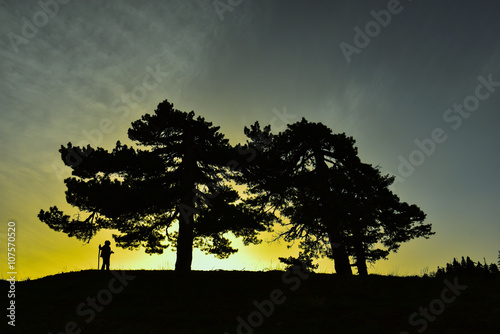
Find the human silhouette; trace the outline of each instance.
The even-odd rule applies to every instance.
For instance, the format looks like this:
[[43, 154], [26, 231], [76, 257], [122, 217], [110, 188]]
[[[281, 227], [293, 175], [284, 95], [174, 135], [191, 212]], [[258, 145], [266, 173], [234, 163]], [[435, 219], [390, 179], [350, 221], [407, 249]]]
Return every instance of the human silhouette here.
[[104, 246], [99, 245], [100, 255], [101, 258], [102, 256], [103, 262], [101, 269], [102, 270], [109, 270], [110, 260], [110, 255], [114, 253], [115, 252], [111, 251], [110, 245], [110, 241], [106, 240]]

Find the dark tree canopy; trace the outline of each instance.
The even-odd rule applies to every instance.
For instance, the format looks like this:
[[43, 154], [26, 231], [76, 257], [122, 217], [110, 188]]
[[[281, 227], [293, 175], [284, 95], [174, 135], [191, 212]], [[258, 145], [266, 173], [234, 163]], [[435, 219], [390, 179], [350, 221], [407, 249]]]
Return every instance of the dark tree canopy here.
[[[381, 175], [378, 169], [370, 165], [362, 163], [357, 155], [354, 139], [343, 134], [333, 134], [330, 129], [320, 123], [312, 123], [303, 119], [278, 134], [272, 134], [270, 126], [261, 128], [258, 122], [244, 130], [250, 142], [242, 149], [261, 151], [256, 156], [255, 163], [245, 165], [239, 182], [249, 184], [249, 193], [253, 195], [247, 202], [252, 205], [281, 214], [289, 220], [281, 237], [288, 241], [301, 240], [302, 253], [299, 258], [326, 256], [334, 259], [336, 272], [342, 274], [351, 274], [350, 256], [354, 256], [359, 274], [367, 274], [366, 262], [386, 258], [390, 251], [396, 251], [402, 243], [417, 237], [427, 237], [432, 234], [430, 224], [422, 224], [425, 214], [416, 206], [402, 202], [388, 188], [395, 178]], [[374, 247], [381, 243], [386, 249]]]
[[[147, 253], [161, 253], [171, 244], [177, 251], [176, 271], [190, 271], [193, 245], [220, 258], [225, 258], [238, 250], [231, 247], [231, 242], [226, 235], [230, 232], [237, 237], [242, 237], [245, 244], [258, 243], [257, 234], [269, 227], [271, 216], [257, 212], [250, 206], [241, 201], [239, 194], [227, 184], [235, 173], [228, 167], [236, 154], [234, 149], [219, 131], [219, 127], [214, 126], [201, 117], [195, 118], [194, 112], [187, 113], [175, 109], [171, 103], [165, 101], [160, 103], [153, 115], [147, 114], [133, 123], [128, 132], [129, 138], [146, 149], [138, 149], [117, 143], [111, 153], [103, 149], [73, 147], [70, 143], [60, 149], [61, 156], [66, 165], [72, 168], [72, 176], [65, 180], [67, 202], [81, 211], [81, 217], [71, 218], [54, 206], [47, 211], [40, 210], [39, 219], [53, 229], [88, 242], [100, 229], [117, 229], [121, 234], [113, 235], [118, 246], [128, 249], [143, 247]], [[179, 224], [179, 232], [167, 230], [174, 222]]]

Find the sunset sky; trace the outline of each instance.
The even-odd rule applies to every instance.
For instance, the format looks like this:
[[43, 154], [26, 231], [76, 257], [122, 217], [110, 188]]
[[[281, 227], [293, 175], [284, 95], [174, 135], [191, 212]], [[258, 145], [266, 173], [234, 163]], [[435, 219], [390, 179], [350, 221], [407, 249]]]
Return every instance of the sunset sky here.
[[[369, 268], [370, 273], [407, 275], [420, 274], [426, 266], [431, 271], [457, 257], [469, 256], [476, 261], [496, 262], [500, 243], [500, 161], [498, 150], [500, 143], [500, 26], [498, 1], [307, 1], [301, 0], [279, 1], [224, 0], [216, 1], [88, 1], [48, 0], [36, 1], [0, 0], [0, 239], [4, 255], [8, 221], [17, 222], [17, 268], [20, 278], [36, 278], [64, 271], [96, 268], [98, 245], [111, 237], [111, 231], [102, 231], [88, 245], [54, 231], [37, 219], [38, 212], [55, 205], [72, 215], [78, 213], [65, 202], [63, 179], [70, 176], [70, 169], [64, 166], [57, 151], [62, 144], [89, 144], [111, 149], [118, 140], [129, 144], [126, 134], [129, 124], [167, 99], [179, 110], [193, 111], [218, 125], [233, 145], [245, 142], [243, 128], [257, 121], [279, 131], [302, 118], [326, 124], [335, 132], [343, 132], [355, 138], [361, 159], [398, 178], [393, 190], [407, 203], [416, 204], [424, 211], [436, 234], [428, 240], [415, 240], [402, 245], [399, 252]], [[261, 270], [278, 266], [278, 256], [297, 255], [297, 250], [288, 250], [285, 243], [264, 243], [259, 246], [243, 247], [226, 261], [194, 251], [193, 270], [229, 269]], [[149, 256], [142, 251], [121, 250], [112, 243], [111, 267], [126, 269], [173, 269], [176, 254], [168, 250], [162, 255]], [[319, 272], [332, 272], [331, 261], [323, 261]], [[3, 278], [7, 271], [7, 255], [0, 262]]]

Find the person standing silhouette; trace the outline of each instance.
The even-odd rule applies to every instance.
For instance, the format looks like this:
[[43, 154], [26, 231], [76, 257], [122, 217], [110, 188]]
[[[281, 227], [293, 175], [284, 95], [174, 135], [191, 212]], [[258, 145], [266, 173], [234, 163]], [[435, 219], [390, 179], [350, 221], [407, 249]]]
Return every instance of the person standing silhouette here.
[[114, 253], [115, 252], [111, 251], [110, 245], [110, 241], [106, 240], [104, 246], [99, 245], [99, 249], [101, 253], [100, 252], [100, 257], [102, 257], [103, 261], [103, 263], [101, 269], [102, 270], [109, 270], [110, 260], [110, 255]]

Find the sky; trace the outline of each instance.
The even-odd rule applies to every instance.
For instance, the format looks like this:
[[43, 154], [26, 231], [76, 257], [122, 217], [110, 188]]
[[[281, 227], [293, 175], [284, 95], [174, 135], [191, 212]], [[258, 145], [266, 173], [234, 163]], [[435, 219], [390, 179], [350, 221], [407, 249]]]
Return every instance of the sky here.
[[[476, 261], [496, 262], [500, 247], [499, 164], [500, 84], [499, 3], [491, 1], [312, 1], [190, 0], [154, 1], [0, 0], [0, 240], [5, 255], [8, 223], [16, 223], [16, 268], [19, 279], [35, 278], [67, 271], [97, 268], [97, 246], [112, 237], [110, 231], [103, 231], [87, 244], [50, 229], [36, 218], [39, 211], [54, 205], [73, 215], [78, 212], [65, 202], [63, 179], [70, 176], [57, 151], [69, 142], [77, 145], [88, 144], [111, 149], [118, 140], [129, 144], [126, 134], [131, 122], [152, 111], [162, 100], [170, 100], [178, 110], [195, 112], [218, 126], [232, 144], [244, 143], [243, 127], [258, 121], [277, 132], [302, 118], [325, 124], [334, 131], [354, 137], [362, 161], [380, 166], [383, 172], [397, 177], [392, 189], [403, 201], [420, 206], [436, 234], [429, 239], [415, 240], [403, 244], [398, 252], [369, 267], [369, 273], [411, 275], [432, 271], [457, 257], [469, 256]], [[297, 247], [287, 248], [285, 243], [272, 242], [273, 234], [265, 234], [261, 245], [245, 247], [234, 241], [240, 252], [223, 261], [195, 250], [192, 269], [261, 270], [279, 267], [278, 256], [298, 255]], [[173, 269], [176, 255], [168, 249], [163, 255], [146, 255], [143, 250], [131, 251], [118, 248], [113, 243], [112, 267], [124, 269]], [[324, 259], [318, 271], [333, 272], [333, 262]], [[0, 261], [1, 277], [7, 277], [7, 255]]]

